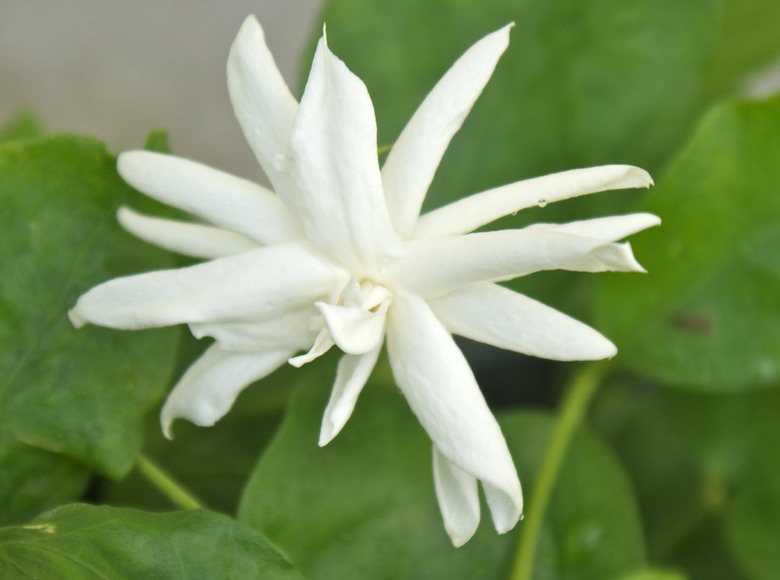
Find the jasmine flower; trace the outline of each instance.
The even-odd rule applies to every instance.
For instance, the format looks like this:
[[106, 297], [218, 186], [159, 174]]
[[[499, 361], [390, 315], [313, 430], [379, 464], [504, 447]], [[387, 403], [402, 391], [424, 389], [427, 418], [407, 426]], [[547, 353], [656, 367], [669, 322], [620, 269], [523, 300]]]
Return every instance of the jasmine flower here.
[[628, 244], [617, 241], [660, 222], [654, 215], [636, 214], [480, 233], [471, 232], [501, 217], [529, 207], [605, 190], [650, 186], [651, 176], [637, 167], [617, 165], [578, 169], [510, 184], [467, 197], [421, 216], [422, 203], [443, 153], [489, 79], [508, 42], [511, 25], [489, 34], [469, 49], [433, 88], [398, 138], [382, 168], [378, 163], [374, 109], [365, 85], [329, 49], [323, 34], [300, 103], [296, 102], [277, 69], [257, 20], [250, 16], [241, 27], [228, 59], [228, 89], [238, 120], [274, 191], [183, 158], [142, 151], [122, 153], [117, 170], [128, 183], [155, 199], [184, 210], [201, 221], [186, 223], [146, 216], [122, 207], [118, 220], [129, 232], [160, 247], [208, 261], [190, 267], [135, 275], [106, 282], [82, 295], [69, 315], [76, 327], [88, 323], [127, 330], [187, 323], [195, 337], [211, 336], [217, 341], [188, 370], [170, 394], [161, 413], [162, 428], [168, 437], [173, 419], [183, 417], [199, 425], [211, 425], [227, 412], [240, 391], [287, 362], [300, 367], [336, 345], [343, 353], [321, 427], [320, 446], [329, 443], [347, 422], [385, 342], [395, 380], [432, 441], [435, 487], [446, 530], [457, 547], [474, 534], [480, 518], [477, 482], [481, 482], [497, 532], [512, 530], [522, 513], [522, 489], [505, 440], [452, 333], [506, 349], [554, 360], [591, 360], [615, 356], [615, 346], [593, 329], [545, 305], [495, 284], [542, 270], [642, 271]]

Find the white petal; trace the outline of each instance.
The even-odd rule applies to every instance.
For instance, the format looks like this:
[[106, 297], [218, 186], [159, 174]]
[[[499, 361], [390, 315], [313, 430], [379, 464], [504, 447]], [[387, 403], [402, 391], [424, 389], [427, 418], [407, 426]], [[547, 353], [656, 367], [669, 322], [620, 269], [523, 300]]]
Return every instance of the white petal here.
[[511, 24], [484, 37], [461, 56], [436, 85], [420, 106], [404, 129], [390, 152], [382, 170], [382, 178], [388, 206], [394, 225], [401, 236], [408, 237], [414, 229], [425, 195], [440, 161], [452, 137], [459, 129], [493, 72], [498, 60], [508, 46]]
[[475, 533], [480, 519], [480, 508], [476, 478], [458, 467], [443, 456], [434, 445], [433, 450], [433, 467], [434, 481], [437, 498], [444, 521], [445, 528], [455, 547], [459, 547], [465, 544]]
[[414, 232], [415, 238], [427, 238], [468, 233], [499, 218], [526, 208], [602, 191], [630, 188], [648, 187], [654, 183], [649, 174], [640, 168], [624, 165], [608, 165], [588, 168], [571, 170], [517, 182], [469, 196], [421, 216]]
[[254, 16], [249, 16], [244, 22], [231, 48], [227, 66], [228, 89], [235, 113], [246, 138], [277, 193], [291, 212], [295, 209], [290, 199], [294, 186], [288, 173], [277, 169], [277, 157], [286, 153], [298, 105], [277, 67], [273, 57], [265, 42], [263, 30]]
[[610, 264], [623, 265], [627, 268], [633, 267], [635, 261], [624, 264], [618, 260], [627, 257], [621, 246], [593, 238], [577, 236], [551, 229], [530, 227], [523, 229], [478, 233], [410, 242], [407, 247], [406, 255], [393, 263], [387, 268], [386, 275], [393, 285], [426, 297], [439, 296], [456, 288], [478, 282], [507, 280], [539, 271], [566, 268], [571, 264], [577, 265], [576, 261], [597, 251], [599, 255], [593, 261], [593, 266], [602, 264], [602, 259]]
[[330, 52], [323, 36], [319, 43], [292, 133], [290, 147], [294, 175], [300, 190], [299, 209], [309, 239], [336, 263], [346, 267], [360, 277], [400, 251], [400, 241], [392, 228], [385, 204], [377, 158], [376, 125], [372, 103], [364, 84], [337, 58]]
[[476, 341], [525, 354], [553, 360], [597, 360], [614, 356], [617, 350], [613, 344], [599, 333], [588, 326], [558, 311], [518, 293], [494, 284], [484, 283], [459, 289], [429, 301], [430, 308], [449, 331]]
[[390, 299], [385, 299], [375, 311], [370, 311], [363, 308], [340, 306], [319, 302], [315, 304], [320, 311], [324, 319], [331, 338], [344, 353], [355, 355], [361, 355], [374, 350], [381, 344], [384, 338], [386, 314], [390, 303]]
[[128, 151], [118, 156], [117, 169], [124, 180], [143, 193], [163, 203], [176, 207], [201, 218], [212, 224], [246, 236], [262, 244], [273, 244], [302, 238], [302, 233], [294, 225], [277, 196], [259, 185], [183, 158], [146, 151]]
[[193, 335], [199, 339], [206, 336], [214, 337], [222, 349], [234, 351], [255, 352], [270, 350], [287, 349], [295, 351], [308, 348], [312, 343], [316, 335], [316, 330], [312, 329], [312, 318], [319, 317], [319, 312], [312, 306], [305, 307], [284, 312], [280, 317], [269, 319], [224, 320], [202, 323], [191, 323], [189, 327]]
[[563, 232], [575, 235], [596, 238], [606, 241], [614, 242], [650, 227], [661, 225], [661, 219], [654, 214], [644, 213], [634, 213], [634, 214], [611, 216], [565, 223], [561, 224], [534, 224], [528, 228], [541, 228]]
[[231, 319], [265, 319], [278, 318], [288, 311], [319, 300], [331, 300], [343, 283], [343, 277], [329, 265], [321, 261], [306, 244], [292, 243], [261, 248], [185, 268], [153, 272], [111, 280], [92, 289], [80, 297], [69, 314], [76, 327], [88, 323], [117, 328], [134, 329]]
[[183, 255], [199, 258], [212, 259], [235, 254], [258, 248], [257, 243], [245, 237], [223, 229], [200, 224], [183, 222], [147, 216], [126, 207], [120, 207], [117, 213], [118, 220], [125, 229], [144, 241]]
[[506, 532], [516, 524], [522, 512], [522, 496], [517, 473], [500, 429], [486, 404], [467, 362], [449, 334], [422, 299], [411, 294], [397, 293], [388, 315], [387, 346], [394, 377], [420, 422], [442, 455], [456, 466], [480, 480], [483, 484], [496, 528], [501, 533]]
[[344, 355], [339, 362], [335, 381], [329, 402], [324, 414], [319, 441], [320, 446], [326, 445], [339, 433], [350, 417], [362, 388], [364, 387], [376, 363], [381, 348], [381, 344], [374, 349], [363, 355]]
[[326, 328], [322, 328], [316, 337], [312, 346], [305, 354], [290, 358], [288, 362], [291, 365], [297, 368], [309, 363], [326, 353], [335, 344], [331, 338], [329, 333]]
[[604, 245], [581, 257], [561, 265], [559, 269], [574, 271], [595, 273], [600, 272], [629, 272], [646, 273], [645, 269], [638, 263], [633, 254], [630, 244], [626, 243], [613, 243]]
[[248, 385], [268, 375], [285, 362], [291, 353], [287, 351], [272, 351], [264, 353], [237, 353], [223, 350], [214, 344], [188, 369], [168, 397], [161, 412], [161, 424], [165, 437], [172, 438], [170, 428], [174, 418], [185, 418], [200, 426], [211, 426], [227, 412], [240, 392]]

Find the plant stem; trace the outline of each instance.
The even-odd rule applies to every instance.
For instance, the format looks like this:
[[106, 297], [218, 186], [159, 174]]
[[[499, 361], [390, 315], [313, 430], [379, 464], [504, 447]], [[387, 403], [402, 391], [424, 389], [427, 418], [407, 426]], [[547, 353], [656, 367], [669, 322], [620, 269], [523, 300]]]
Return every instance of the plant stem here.
[[545, 513], [561, 467], [566, 456], [572, 436], [580, 424], [590, 402], [606, 372], [607, 363], [593, 363], [583, 367], [574, 376], [568, 388], [561, 408], [532, 494], [520, 537], [513, 567], [509, 576], [510, 580], [531, 580], [533, 570], [534, 560]]
[[205, 509], [203, 502], [150, 459], [141, 453], [137, 458], [136, 466], [141, 474], [146, 478], [148, 482], [164, 495], [176, 506], [183, 509]]

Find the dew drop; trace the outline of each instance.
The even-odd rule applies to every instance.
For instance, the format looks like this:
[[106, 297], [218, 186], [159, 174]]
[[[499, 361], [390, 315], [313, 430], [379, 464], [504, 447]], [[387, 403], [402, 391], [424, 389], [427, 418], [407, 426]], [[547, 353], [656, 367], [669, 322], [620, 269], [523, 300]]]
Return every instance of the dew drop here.
[[546, 199], [540, 198], [542, 199], [538, 199], [537, 202], [538, 207], [543, 208], [547, 206], [548, 202]]
[[274, 156], [273, 163], [274, 166], [277, 171], [284, 173], [290, 172], [293, 164], [292, 160], [289, 156], [279, 153]]

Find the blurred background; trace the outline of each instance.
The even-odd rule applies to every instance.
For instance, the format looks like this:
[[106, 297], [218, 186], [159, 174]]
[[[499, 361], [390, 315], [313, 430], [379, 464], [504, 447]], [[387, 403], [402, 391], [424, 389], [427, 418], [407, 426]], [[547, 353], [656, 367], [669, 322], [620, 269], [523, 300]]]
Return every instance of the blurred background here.
[[285, 78], [295, 91], [298, 64], [322, 0], [233, 0], [224, 3], [207, 0], [136, 0], [132, 2], [107, 2], [103, 0], [0, 0], [0, 120], [8, 119], [21, 109], [29, 109], [39, 116], [48, 131], [70, 131], [97, 136], [114, 152], [141, 146], [150, 128], [167, 128], [172, 147], [177, 153], [250, 178], [258, 178], [260, 170], [244, 140], [232, 112], [226, 88], [225, 66], [229, 48], [245, 16], [255, 14], [263, 25], [269, 45]]

